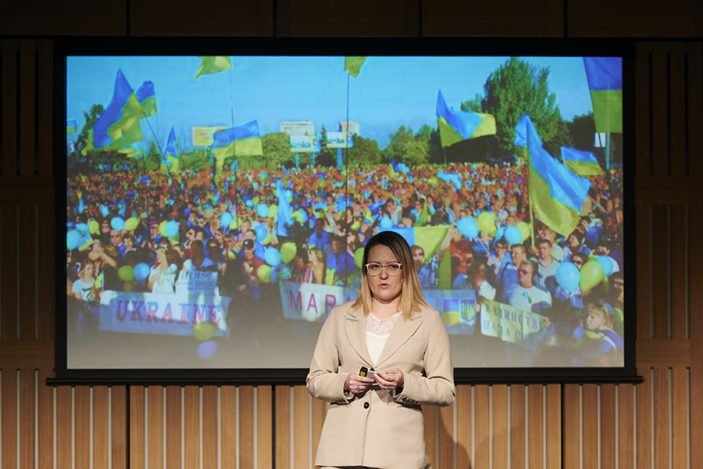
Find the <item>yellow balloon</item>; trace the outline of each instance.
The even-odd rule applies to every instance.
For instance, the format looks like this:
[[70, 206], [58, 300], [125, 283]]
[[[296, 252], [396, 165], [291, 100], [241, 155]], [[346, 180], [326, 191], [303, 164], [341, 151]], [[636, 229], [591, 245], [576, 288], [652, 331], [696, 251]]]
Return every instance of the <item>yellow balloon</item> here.
[[91, 235], [99, 234], [100, 225], [99, 224], [96, 220], [91, 218], [88, 222], [87, 224], [89, 228], [89, 231]]
[[167, 237], [166, 224], [167, 223], [166, 221], [162, 221], [159, 225], [159, 233], [163, 236]]
[[516, 224], [516, 226], [519, 230], [522, 236], [522, 240], [523, 242], [531, 236], [531, 230], [530, 225], [523, 221], [521, 221]]

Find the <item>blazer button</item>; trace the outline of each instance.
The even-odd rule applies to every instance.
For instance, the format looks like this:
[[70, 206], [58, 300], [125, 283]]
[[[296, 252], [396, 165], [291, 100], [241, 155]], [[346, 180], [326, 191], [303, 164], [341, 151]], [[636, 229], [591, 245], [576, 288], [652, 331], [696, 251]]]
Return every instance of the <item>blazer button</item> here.
[[370, 405], [369, 402], [365, 402], [364, 404], [364, 408], [367, 409], [371, 406]]

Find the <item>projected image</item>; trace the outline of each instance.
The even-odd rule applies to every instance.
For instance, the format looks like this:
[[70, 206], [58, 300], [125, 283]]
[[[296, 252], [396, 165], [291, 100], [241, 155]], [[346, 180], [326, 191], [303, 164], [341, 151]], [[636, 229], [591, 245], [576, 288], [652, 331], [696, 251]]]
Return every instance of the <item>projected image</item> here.
[[623, 367], [624, 329], [622, 59], [603, 57], [307, 57], [296, 56], [120, 57], [71, 56], [67, 60], [67, 129], [66, 280], [69, 369], [112, 368], [307, 368], [320, 326], [333, 307], [357, 297], [364, 243], [378, 231], [393, 230], [409, 241], [426, 300], [440, 313], [450, 335], [456, 367]]

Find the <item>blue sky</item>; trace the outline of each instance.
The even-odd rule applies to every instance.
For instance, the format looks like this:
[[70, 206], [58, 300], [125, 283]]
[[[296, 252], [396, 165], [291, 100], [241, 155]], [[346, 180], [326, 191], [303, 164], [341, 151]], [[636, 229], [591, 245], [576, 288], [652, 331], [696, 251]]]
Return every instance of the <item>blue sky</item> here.
[[[197, 57], [70, 57], [67, 62], [67, 119], [76, 119], [80, 130], [84, 122], [83, 113], [97, 102], [107, 106], [112, 96], [116, 72], [120, 67], [135, 91], [146, 79], [154, 82], [158, 111], [143, 126], [146, 141], [156, 136], [163, 146], [172, 124], [182, 148], [190, 148], [190, 129], [194, 126], [225, 126], [240, 125], [254, 119], [258, 120], [261, 134], [279, 130], [280, 121], [313, 120], [318, 132], [323, 125], [329, 130], [337, 130], [337, 124], [346, 116], [347, 75], [343, 68], [343, 57], [262, 57], [232, 56], [232, 70], [193, 78], [202, 60]], [[507, 57], [388, 57], [370, 56], [358, 76], [350, 79], [349, 119], [359, 123], [362, 136], [377, 140], [382, 148], [387, 144], [389, 135], [402, 124], [416, 132], [424, 123], [436, 128], [436, 93], [440, 88], [449, 106], [457, 110], [462, 102], [484, 92], [483, 86], [489, 74], [506, 62]], [[592, 110], [582, 59], [577, 57], [526, 57], [527, 61], [539, 68], [549, 67], [549, 89], [555, 93], [563, 117], [568, 120]]]

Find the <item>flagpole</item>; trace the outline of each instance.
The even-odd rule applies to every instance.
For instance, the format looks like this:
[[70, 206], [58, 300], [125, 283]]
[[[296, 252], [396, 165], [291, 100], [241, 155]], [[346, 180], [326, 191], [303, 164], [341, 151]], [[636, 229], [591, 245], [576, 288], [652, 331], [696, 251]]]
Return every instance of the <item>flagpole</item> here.
[[[535, 246], [535, 231], [533, 209], [532, 196], [532, 192], [530, 189], [530, 155], [529, 146], [528, 144], [526, 153], [527, 175], [527, 185], [529, 205], [529, 210], [528, 210], [531, 229], [531, 243], [533, 249]], [[529, 140], [529, 132], [527, 137]]]
[[344, 196], [345, 202], [345, 215], [348, 201], [348, 175], [346, 174], [347, 168], [348, 149], [349, 135], [349, 119], [350, 97], [350, 75], [351, 74], [347, 73], [347, 82], [346, 105], [346, 126], [344, 130], [343, 134], [345, 141], [344, 154], [342, 160], [342, 166], [343, 170], [342, 173], [345, 178], [345, 192]]

